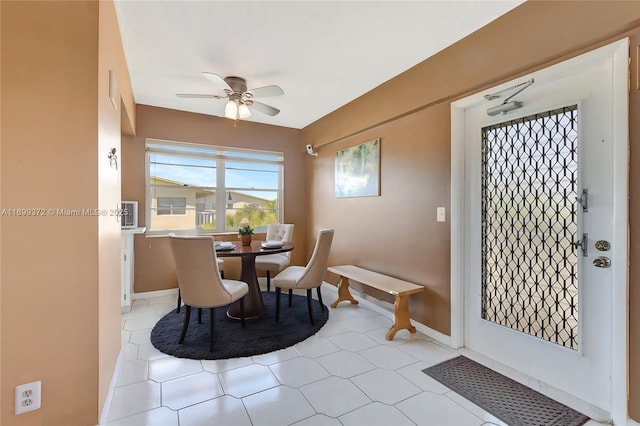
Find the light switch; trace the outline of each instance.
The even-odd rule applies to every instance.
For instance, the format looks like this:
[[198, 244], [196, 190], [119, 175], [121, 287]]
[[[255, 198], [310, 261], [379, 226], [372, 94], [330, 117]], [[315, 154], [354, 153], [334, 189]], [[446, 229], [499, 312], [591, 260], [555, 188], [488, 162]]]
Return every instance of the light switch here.
[[446, 220], [446, 208], [444, 207], [438, 207], [437, 210], [437, 222], [445, 222]]

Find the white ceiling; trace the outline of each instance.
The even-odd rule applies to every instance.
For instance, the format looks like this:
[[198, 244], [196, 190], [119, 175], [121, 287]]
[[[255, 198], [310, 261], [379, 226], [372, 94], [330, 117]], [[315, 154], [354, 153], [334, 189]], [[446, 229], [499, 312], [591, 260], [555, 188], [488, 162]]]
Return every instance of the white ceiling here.
[[376, 87], [487, 24], [520, 4], [524, 0], [420, 1], [166, 1], [116, 0], [116, 9], [136, 103], [219, 116], [223, 115], [225, 100], [177, 98], [176, 93], [221, 94], [220, 90], [200, 73], [204, 71], [224, 76], [236, 75], [246, 78], [249, 89], [274, 84], [279, 85], [285, 92], [284, 96], [256, 99], [282, 110], [273, 117], [254, 111], [249, 121], [296, 128], [302, 128]]

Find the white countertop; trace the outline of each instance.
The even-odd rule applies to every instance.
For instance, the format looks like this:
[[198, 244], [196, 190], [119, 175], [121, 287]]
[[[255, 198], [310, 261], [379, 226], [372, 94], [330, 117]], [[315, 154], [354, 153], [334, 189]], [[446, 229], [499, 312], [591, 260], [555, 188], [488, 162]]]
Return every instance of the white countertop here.
[[122, 233], [125, 234], [141, 234], [145, 232], [146, 231], [146, 227], [137, 227], [135, 228], [131, 228], [121, 229]]

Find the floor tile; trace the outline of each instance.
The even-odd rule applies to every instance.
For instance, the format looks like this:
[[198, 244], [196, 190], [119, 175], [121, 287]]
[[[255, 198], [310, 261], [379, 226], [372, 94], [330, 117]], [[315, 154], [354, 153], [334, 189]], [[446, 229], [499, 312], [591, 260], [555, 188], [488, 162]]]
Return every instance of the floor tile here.
[[162, 358], [165, 358], [171, 356], [157, 350], [150, 342], [145, 344], [139, 344], [138, 358], [143, 360], [150, 361]]
[[296, 358], [271, 365], [270, 368], [280, 383], [293, 387], [299, 387], [327, 377], [330, 375], [316, 360], [303, 357]]
[[323, 414], [317, 414], [308, 418], [292, 424], [292, 426], [342, 426], [342, 423], [338, 420], [334, 418], [329, 417]]
[[376, 342], [362, 333], [350, 332], [346, 332], [338, 335], [327, 337], [341, 349], [355, 352], [375, 346], [377, 346]]
[[145, 329], [152, 329], [158, 321], [160, 319], [154, 316], [153, 316], [138, 317], [130, 319], [125, 320], [124, 329], [129, 331]]
[[126, 361], [133, 360], [138, 358], [139, 345], [135, 344], [127, 343], [121, 345], [121, 359], [122, 361]]
[[141, 426], [145, 425], [162, 426], [178, 426], [178, 412], [165, 407], [160, 407], [135, 415], [111, 422], [107, 423], [106, 426]]
[[150, 381], [145, 381], [125, 386], [119, 387], [115, 389], [108, 416], [108, 421], [112, 421], [118, 419], [130, 416], [160, 407], [160, 384]]
[[332, 417], [337, 417], [367, 404], [372, 401], [349, 380], [336, 377], [330, 377], [299, 388], [306, 398], [317, 412]]
[[221, 425], [228, 426], [250, 426], [251, 422], [247, 413], [244, 405], [241, 400], [228, 395], [227, 395], [179, 410], [178, 415], [181, 426], [197, 426]]
[[287, 425], [309, 417], [314, 415], [315, 411], [307, 401], [299, 390], [286, 386], [280, 386], [242, 398], [253, 425], [263, 425], [267, 426], [278, 425]]
[[424, 392], [395, 405], [400, 411], [416, 424], [426, 426], [477, 426], [482, 425], [483, 421], [464, 408], [445, 396]]
[[208, 400], [216, 398], [224, 394], [222, 387], [216, 375], [208, 372], [204, 372], [168, 381], [162, 383], [162, 396], [161, 401], [163, 406], [176, 410]]
[[414, 341], [401, 345], [396, 347], [409, 354], [418, 360], [423, 361], [430, 365], [434, 365], [455, 357], [460, 354], [456, 351], [446, 349], [432, 342]]
[[121, 333], [121, 343], [122, 345], [126, 344], [130, 342], [131, 332], [128, 330], [122, 330]]
[[[423, 369], [456, 356], [458, 352], [422, 334], [399, 331], [391, 342], [385, 338], [391, 323], [390, 318], [364, 306], [342, 304], [339, 308], [330, 310], [329, 320], [316, 335], [289, 348], [258, 356], [221, 360], [204, 361], [175, 358], [158, 351], [150, 342], [150, 330], [158, 319], [175, 308], [176, 295], [155, 299], [138, 299], [134, 301], [132, 311], [122, 316], [121, 349], [115, 390], [111, 407], [107, 414], [109, 425], [163, 426], [208, 425], [247, 425], [256, 424], [312, 426], [364, 425], [368, 426], [413, 424], [445, 426], [482, 425], [503, 425], [500, 421], [423, 373]], [[334, 300], [335, 292], [323, 290], [325, 304]]]
[[384, 327], [389, 328], [392, 324], [391, 320], [381, 315], [377, 315], [377, 316], [361, 318], [362, 317], [348, 319], [340, 321], [340, 325], [345, 328], [349, 330], [362, 333]]
[[242, 367], [250, 365], [253, 363], [250, 357], [244, 357], [242, 358], [236, 358], [217, 360], [202, 360], [201, 362], [205, 371], [208, 371], [214, 373], [218, 373], [231, 370]]
[[412, 426], [415, 424], [397, 409], [392, 406], [385, 405], [379, 402], [374, 402], [365, 406], [339, 417], [340, 423], [345, 426], [360, 426], [364, 425], [371, 426]]
[[300, 355], [313, 358], [339, 351], [339, 348], [328, 339], [315, 335], [293, 346], [294, 348]]
[[333, 320], [341, 321], [343, 320], [355, 318], [363, 318], [375, 316], [379, 315], [379, 313], [373, 311], [365, 308], [359, 305], [350, 304], [346, 303], [341, 303], [335, 308], [331, 308], [330, 313], [330, 317]]
[[393, 371], [381, 369], [376, 369], [351, 378], [351, 381], [371, 399], [385, 404], [392, 405], [397, 403], [423, 391], [399, 374]]
[[141, 360], [135, 359], [122, 362], [120, 365], [120, 371], [115, 385], [119, 387], [147, 380], [148, 370], [148, 362]]
[[151, 301], [158, 298], [146, 298], [144, 299], [136, 299], [132, 300], [131, 307], [132, 310], [135, 307], [148, 306], [150, 302]]
[[373, 369], [376, 367], [360, 355], [349, 351], [341, 351], [317, 358], [318, 361], [330, 374], [344, 378], [349, 378]]
[[200, 361], [196, 360], [178, 358], [170, 357], [154, 360], [149, 362], [149, 379], [153, 380], [157, 382], [162, 382], [193, 374], [203, 371], [202, 365]]
[[143, 329], [130, 331], [130, 335], [129, 342], [137, 344], [143, 344], [147, 343], [150, 344], [150, 338], [151, 328]]
[[123, 313], [121, 316], [122, 319], [126, 321], [134, 318], [147, 317], [155, 317], [156, 313], [154, 309], [148, 305], [136, 305], [127, 313]]
[[240, 398], [277, 386], [280, 384], [268, 367], [255, 364], [220, 373], [219, 375], [224, 392], [235, 397]]
[[328, 337], [344, 333], [350, 331], [343, 327], [337, 321], [333, 321], [330, 317], [330, 320], [318, 331], [316, 335], [320, 337]]
[[416, 362], [417, 360], [406, 353], [394, 347], [384, 346], [376, 346], [378, 347], [369, 348], [358, 353], [377, 367], [394, 370]]
[[300, 356], [298, 352], [294, 348], [290, 347], [269, 353], [255, 356], [251, 357], [252, 361], [255, 363], [268, 366], [277, 363], [292, 359]]
[[419, 362], [415, 363], [396, 370], [396, 372], [400, 374], [419, 387], [423, 390], [439, 394], [445, 394], [451, 390], [421, 371], [430, 366], [430, 365], [423, 361]]

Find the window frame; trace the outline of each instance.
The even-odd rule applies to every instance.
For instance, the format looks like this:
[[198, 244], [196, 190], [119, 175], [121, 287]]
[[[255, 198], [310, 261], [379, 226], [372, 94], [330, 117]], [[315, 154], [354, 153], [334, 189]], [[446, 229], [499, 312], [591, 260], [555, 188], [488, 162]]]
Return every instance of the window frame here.
[[[276, 192], [278, 201], [277, 218], [278, 223], [283, 223], [284, 211], [284, 152], [272, 151], [175, 141], [152, 138], [145, 138], [145, 217], [147, 229], [146, 235], [150, 237], [159, 236], [165, 236], [170, 233], [183, 234], [212, 235], [236, 233], [237, 231], [226, 228], [226, 213], [228, 209], [226, 197], [229, 191], [242, 192], [244, 188], [249, 191], [255, 191]], [[161, 154], [212, 160], [216, 162], [215, 172], [216, 176], [215, 187], [216, 193], [215, 216], [224, 220], [216, 220], [216, 229], [200, 229], [195, 222], [194, 227], [189, 229], [168, 229], [152, 230], [153, 185], [151, 183], [151, 154]], [[277, 189], [258, 189], [231, 187], [227, 187], [225, 183], [225, 174], [227, 162], [235, 163], [264, 164], [276, 165], [278, 174]], [[266, 232], [266, 225], [254, 227], [255, 232]], [[266, 159], [254, 158], [258, 155], [272, 156], [278, 159]], [[184, 151], [180, 153], [181, 149], [204, 151], [199, 153]]]

